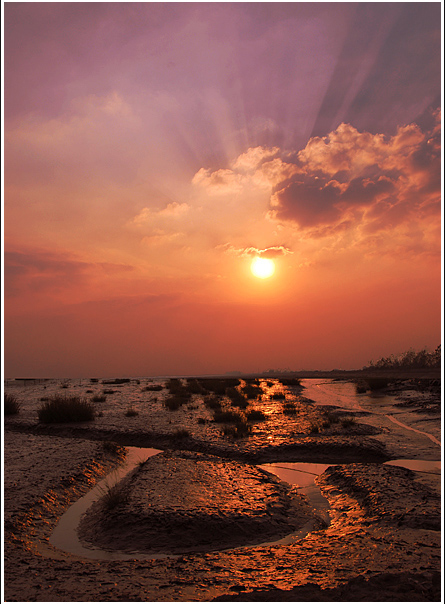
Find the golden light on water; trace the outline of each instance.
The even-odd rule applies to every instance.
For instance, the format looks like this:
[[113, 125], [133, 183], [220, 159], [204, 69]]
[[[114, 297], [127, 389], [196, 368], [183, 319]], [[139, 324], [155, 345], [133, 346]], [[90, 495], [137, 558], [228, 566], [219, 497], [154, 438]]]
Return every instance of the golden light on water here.
[[251, 264], [251, 271], [255, 277], [263, 279], [269, 278], [274, 274], [275, 270], [275, 264], [273, 260], [267, 258], [255, 257]]

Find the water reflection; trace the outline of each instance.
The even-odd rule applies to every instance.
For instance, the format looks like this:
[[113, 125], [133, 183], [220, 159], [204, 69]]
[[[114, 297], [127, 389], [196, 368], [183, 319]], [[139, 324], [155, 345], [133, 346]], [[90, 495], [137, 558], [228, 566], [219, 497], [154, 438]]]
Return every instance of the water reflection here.
[[441, 473], [441, 461], [409, 460], [400, 459], [396, 460], [390, 460], [383, 465], [390, 465], [394, 466], [403, 467], [415, 471], [439, 474]]

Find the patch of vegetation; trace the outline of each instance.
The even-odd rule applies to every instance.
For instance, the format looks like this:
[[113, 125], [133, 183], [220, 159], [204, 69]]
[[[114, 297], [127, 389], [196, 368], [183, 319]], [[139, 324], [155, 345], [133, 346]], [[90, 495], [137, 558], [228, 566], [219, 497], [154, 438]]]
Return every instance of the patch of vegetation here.
[[356, 424], [355, 418], [351, 417], [347, 417], [341, 420], [341, 424], [343, 428], [349, 428], [355, 426]]
[[96, 395], [91, 398], [92, 402], [100, 403], [101, 402], [105, 402], [106, 400], [106, 396], [104, 395]]
[[4, 415], [15, 415], [19, 413], [20, 409], [20, 404], [16, 396], [11, 394], [4, 394]]
[[[85, 393], [90, 394], [94, 392], [94, 391], [90, 389], [89, 389], [85, 391], [87, 392]], [[42, 400], [41, 398], [40, 400]]]
[[114, 394], [116, 391], [112, 389], [104, 389], [103, 392], [104, 395]]
[[185, 401], [186, 400], [181, 397], [177, 396], [172, 396], [166, 399], [165, 399], [164, 403], [165, 407], [171, 411], [175, 411], [179, 409], [184, 403]]
[[271, 394], [273, 395], [270, 395], [270, 399], [273, 400], [282, 400], [286, 398], [285, 393], [281, 391], [282, 392], [276, 392]]
[[206, 419], [204, 418], [200, 417], [197, 419], [197, 423], [202, 425], [207, 423]]
[[262, 395], [263, 393], [262, 387], [258, 384], [254, 383], [246, 383], [246, 385], [241, 388], [242, 393], [249, 399], [256, 399]]
[[247, 408], [248, 404], [247, 398], [238, 390], [232, 387], [226, 388], [226, 395], [231, 401], [234, 406], [244, 409]]
[[129, 499], [129, 487], [128, 483], [118, 483], [110, 487], [106, 487], [101, 499], [103, 505], [106, 509], [111, 511], [120, 505], [127, 503]]
[[167, 381], [166, 387], [171, 395], [177, 398], [182, 398], [182, 404], [186, 402], [191, 398], [192, 394], [182, 383], [180, 379], [174, 378]]
[[205, 406], [213, 410], [221, 410], [222, 405], [221, 400], [217, 397], [215, 396], [205, 397], [204, 402]]
[[294, 402], [285, 402], [283, 406], [283, 414], [288, 415], [295, 415], [297, 414], [297, 410]]
[[223, 434], [230, 437], [235, 438], [241, 438], [246, 437], [250, 434], [252, 429], [251, 426], [244, 422], [240, 422], [234, 426], [225, 426], [223, 429]]
[[124, 447], [115, 442], [111, 441], [104, 441], [103, 440], [102, 445], [104, 452], [120, 458], [125, 456], [128, 450]]
[[207, 391], [212, 392], [219, 395], [224, 395], [227, 388], [234, 388], [240, 384], [240, 380], [237, 378], [217, 379], [215, 378], [200, 378], [196, 381], [198, 381], [202, 388]]
[[192, 394], [202, 394], [206, 392], [206, 391], [203, 387], [198, 381], [197, 379], [193, 378], [189, 378], [187, 381], [187, 385], [186, 387], [188, 391]]
[[295, 387], [299, 387], [301, 386], [301, 382], [300, 378], [282, 378], [280, 381], [282, 385], [286, 386]]
[[235, 411], [219, 411], [215, 410], [214, 415], [214, 423], [241, 423], [243, 420], [243, 416]]
[[130, 383], [131, 380], [128, 378], [115, 378], [117, 379], [109, 380], [102, 380], [102, 384], [111, 385], [111, 384], [118, 385], [127, 384], [125, 383]]
[[146, 392], [149, 391], [161, 391], [163, 388], [163, 386], [158, 384], [156, 385], [148, 385], [141, 389]]
[[98, 383], [99, 381], [99, 379], [97, 378], [90, 378], [90, 382], [93, 383]]
[[127, 417], [134, 417], [139, 415], [139, 412], [133, 407], [128, 407], [125, 413], [126, 418]]
[[417, 352], [411, 349], [397, 356], [391, 355], [388, 357], [383, 357], [376, 362], [370, 361], [369, 365], [362, 369], [401, 369], [436, 368], [441, 368], [441, 345], [439, 345], [432, 353], [425, 348]]
[[367, 378], [366, 382], [369, 388], [372, 392], [377, 391], [383, 389], [387, 387], [389, 383], [389, 379], [385, 378], [375, 377], [377, 378]]
[[365, 393], [368, 389], [368, 385], [364, 381], [360, 381], [356, 383], [356, 393], [359, 394]]
[[94, 420], [95, 413], [93, 405], [85, 399], [75, 396], [68, 397], [54, 396], [42, 405], [38, 410], [38, 417], [40, 422], [45, 423], [53, 423], [76, 422], [89, 421]]
[[253, 422], [258, 421], [263, 421], [267, 419], [267, 417], [261, 410], [255, 409], [250, 409], [246, 414], [246, 419], [249, 423], [249, 421]]

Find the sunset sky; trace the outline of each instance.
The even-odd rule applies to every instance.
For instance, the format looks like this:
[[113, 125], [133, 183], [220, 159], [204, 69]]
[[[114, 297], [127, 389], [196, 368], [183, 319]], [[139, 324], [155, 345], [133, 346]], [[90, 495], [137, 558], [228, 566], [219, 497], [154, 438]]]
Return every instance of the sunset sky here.
[[[441, 186], [440, 179], [441, 3], [6, 3], [5, 7], [4, 320], [6, 377], [93, 377], [224, 373], [235, 370], [359, 368], [373, 359], [414, 348], [436, 348], [441, 338]], [[275, 272], [268, 278], [256, 278], [249, 268], [255, 256], [274, 260]]]

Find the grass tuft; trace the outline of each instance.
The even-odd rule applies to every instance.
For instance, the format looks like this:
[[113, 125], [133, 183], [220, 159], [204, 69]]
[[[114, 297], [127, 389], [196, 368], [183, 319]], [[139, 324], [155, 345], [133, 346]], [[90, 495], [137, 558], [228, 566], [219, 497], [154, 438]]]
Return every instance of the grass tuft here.
[[183, 398], [179, 396], [171, 396], [165, 400], [164, 404], [167, 409], [171, 411], [175, 411], [179, 409], [184, 403], [186, 399]]
[[101, 499], [102, 503], [106, 509], [110, 511], [114, 509], [120, 505], [127, 503], [129, 499], [129, 488], [128, 484], [117, 483], [111, 487], [107, 486]]
[[219, 411], [215, 410], [214, 415], [214, 423], [240, 423], [243, 421], [243, 417], [239, 413], [232, 411]]
[[247, 421], [251, 422], [258, 421], [262, 421], [266, 420], [267, 416], [260, 410], [256, 409], [251, 409], [246, 413], [246, 417]]
[[221, 410], [221, 405], [222, 407], [221, 400], [216, 396], [209, 396], [204, 399], [204, 403], [207, 408], [214, 410]]
[[113, 441], [103, 441], [102, 445], [104, 452], [108, 453], [116, 457], [123, 457], [125, 456], [127, 452], [126, 448]]
[[356, 425], [356, 422], [354, 418], [352, 417], [345, 417], [341, 422], [342, 427], [344, 428], [348, 428], [352, 427]]
[[139, 415], [139, 413], [135, 408], [131, 407], [130, 407], [126, 410], [125, 415], [127, 417], [134, 417]]
[[164, 386], [157, 384], [153, 385], [148, 385], [143, 388], [142, 389], [143, 392], [154, 391], [160, 391], [164, 388], [162, 387]]
[[223, 430], [223, 434], [230, 437], [235, 438], [242, 438], [247, 436], [250, 434], [252, 429], [251, 426], [244, 422], [240, 422], [234, 426], [225, 426]]
[[20, 404], [16, 396], [11, 394], [4, 394], [4, 415], [15, 415], [19, 413], [20, 409]]
[[288, 415], [295, 415], [297, 414], [297, 410], [294, 402], [285, 402], [283, 405], [283, 414]]
[[85, 399], [76, 396], [66, 397], [56, 395], [51, 398], [38, 409], [38, 417], [40, 422], [45, 423], [53, 423], [76, 422], [89, 421], [94, 420], [95, 415], [93, 405]]
[[105, 402], [106, 400], [106, 396], [104, 395], [96, 395], [91, 398], [92, 403], [93, 402], [97, 402], [95, 403], [101, 402]]

